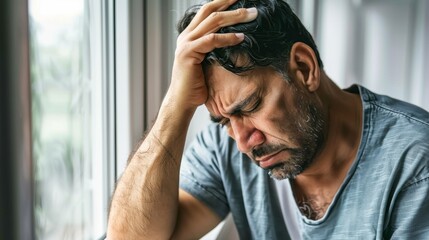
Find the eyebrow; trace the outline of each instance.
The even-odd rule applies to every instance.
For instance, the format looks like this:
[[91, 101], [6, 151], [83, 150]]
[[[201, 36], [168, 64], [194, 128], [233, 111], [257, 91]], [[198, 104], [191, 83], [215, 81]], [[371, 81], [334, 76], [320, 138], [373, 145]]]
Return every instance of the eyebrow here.
[[[228, 116], [233, 115], [235, 115], [241, 112], [243, 108], [244, 108], [257, 98], [258, 98], [258, 91], [254, 92], [246, 98], [234, 105], [231, 109], [231, 110], [226, 113]], [[213, 122], [217, 123], [221, 122], [224, 117], [220, 116], [215, 116], [211, 114], [210, 113], [210, 118]]]

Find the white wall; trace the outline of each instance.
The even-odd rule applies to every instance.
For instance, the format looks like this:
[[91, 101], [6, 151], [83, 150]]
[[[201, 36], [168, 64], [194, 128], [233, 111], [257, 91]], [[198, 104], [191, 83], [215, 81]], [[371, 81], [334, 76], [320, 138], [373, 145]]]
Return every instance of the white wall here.
[[317, 35], [320, 51], [325, 64], [325, 69], [329, 76], [341, 87], [346, 87], [353, 83], [359, 83], [376, 92], [389, 95], [418, 105], [429, 110], [429, 99], [426, 93], [429, 89], [429, 79], [424, 77], [428, 74], [429, 61], [427, 54], [429, 50], [429, 31], [428, 27], [429, 17], [429, 3], [424, 0], [411, 0], [407, 1], [399, 0], [326, 0], [320, 1]]

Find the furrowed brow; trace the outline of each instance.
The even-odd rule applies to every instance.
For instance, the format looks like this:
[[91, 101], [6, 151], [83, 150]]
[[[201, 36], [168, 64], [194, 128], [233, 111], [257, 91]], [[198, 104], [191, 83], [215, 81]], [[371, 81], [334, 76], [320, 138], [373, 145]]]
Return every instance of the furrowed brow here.
[[[231, 110], [226, 113], [229, 116], [239, 114], [242, 112], [243, 108], [252, 103], [252, 101], [253, 101], [258, 98], [258, 92], [255, 92], [253, 93], [245, 99], [239, 102], [232, 107]], [[226, 118], [222, 116], [215, 116], [211, 114], [210, 113], [210, 118], [212, 122], [218, 123], [222, 122], [223, 118], [224, 119]]]
[[243, 100], [239, 102], [232, 107], [230, 111], [228, 111], [228, 115], [233, 115], [241, 113], [243, 108], [244, 108], [248, 105], [252, 103], [252, 101], [253, 101], [258, 98], [258, 92], [255, 92]]

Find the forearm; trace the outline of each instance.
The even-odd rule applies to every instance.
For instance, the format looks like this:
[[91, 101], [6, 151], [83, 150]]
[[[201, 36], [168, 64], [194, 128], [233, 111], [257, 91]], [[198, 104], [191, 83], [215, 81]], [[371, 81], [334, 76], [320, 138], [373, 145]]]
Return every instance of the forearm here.
[[165, 100], [154, 125], [131, 159], [118, 184], [112, 200], [109, 218], [108, 237], [112, 239], [136, 239], [144, 237], [150, 237], [150, 239], [165, 239], [170, 237], [176, 224], [178, 204], [178, 188], [180, 161], [183, 151], [186, 134], [193, 110], [186, 110], [177, 111], [178, 107], [170, 104], [172, 101]]
[[[202, 226], [211, 226], [211, 223], [218, 221], [217, 217], [205, 206], [193, 197], [181, 198], [181, 206], [188, 206], [188, 209], [201, 209], [190, 215], [190, 211], [181, 211], [183, 219], [187, 219], [186, 224], [179, 224], [179, 229], [175, 229], [177, 221], [179, 203], [178, 188], [180, 163], [187, 131], [192, 116], [196, 108], [206, 102], [208, 98], [208, 91], [202, 66], [206, 53], [215, 49], [239, 44], [244, 38], [244, 34], [226, 33], [228, 34], [216, 33], [221, 27], [254, 20], [258, 12], [241, 9], [233, 11], [222, 11], [235, 1], [215, 0], [208, 3], [198, 11], [189, 25], [178, 37], [170, 87], [159, 113], [158, 117], [153, 127], [130, 161], [118, 184], [112, 200], [108, 228], [108, 239], [169, 239], [174, 231], [185, 238], [189, 238], [186, 231], [187, 228], [195, 227], [200, 228], [195, 232], [206, 231], [206, 227], [192, 226], [188, 223], [210, 222]], [[211, 217], [207, 218], [207, 214], [212, 214]]]

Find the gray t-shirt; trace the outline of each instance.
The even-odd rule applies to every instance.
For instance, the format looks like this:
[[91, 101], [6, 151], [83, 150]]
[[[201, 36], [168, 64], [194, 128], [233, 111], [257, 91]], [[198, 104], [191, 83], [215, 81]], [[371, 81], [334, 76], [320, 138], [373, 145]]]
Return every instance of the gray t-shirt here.
[[[311, 220], [299, 215], [297, 225], [302, 239], [429, 239], [429, 113], [415, 106], [388, 97], [375, 94], [360, 86], [354, 86], [347, 90], [360, 94], [363, 105], [363, 124], [362, 137], [357, 156], [346, 177], [323, 218], [318, 220]], [[277, 195], [279, 191], [273, 184], [266, 171], [255, 165], [246, 155], [239, 152], [234, 141], [230, 138], [222, 127], [213, 124], [200, 134], [185, 153], [181, 168], [180, 187], [205, 203], [223, 219], [231, 211], [241, 239], [290, 239]], [[292, 195], [285, 195], [282, 201], [295, 201]], [[288, 204], [293, 207], [297, 204]]]

